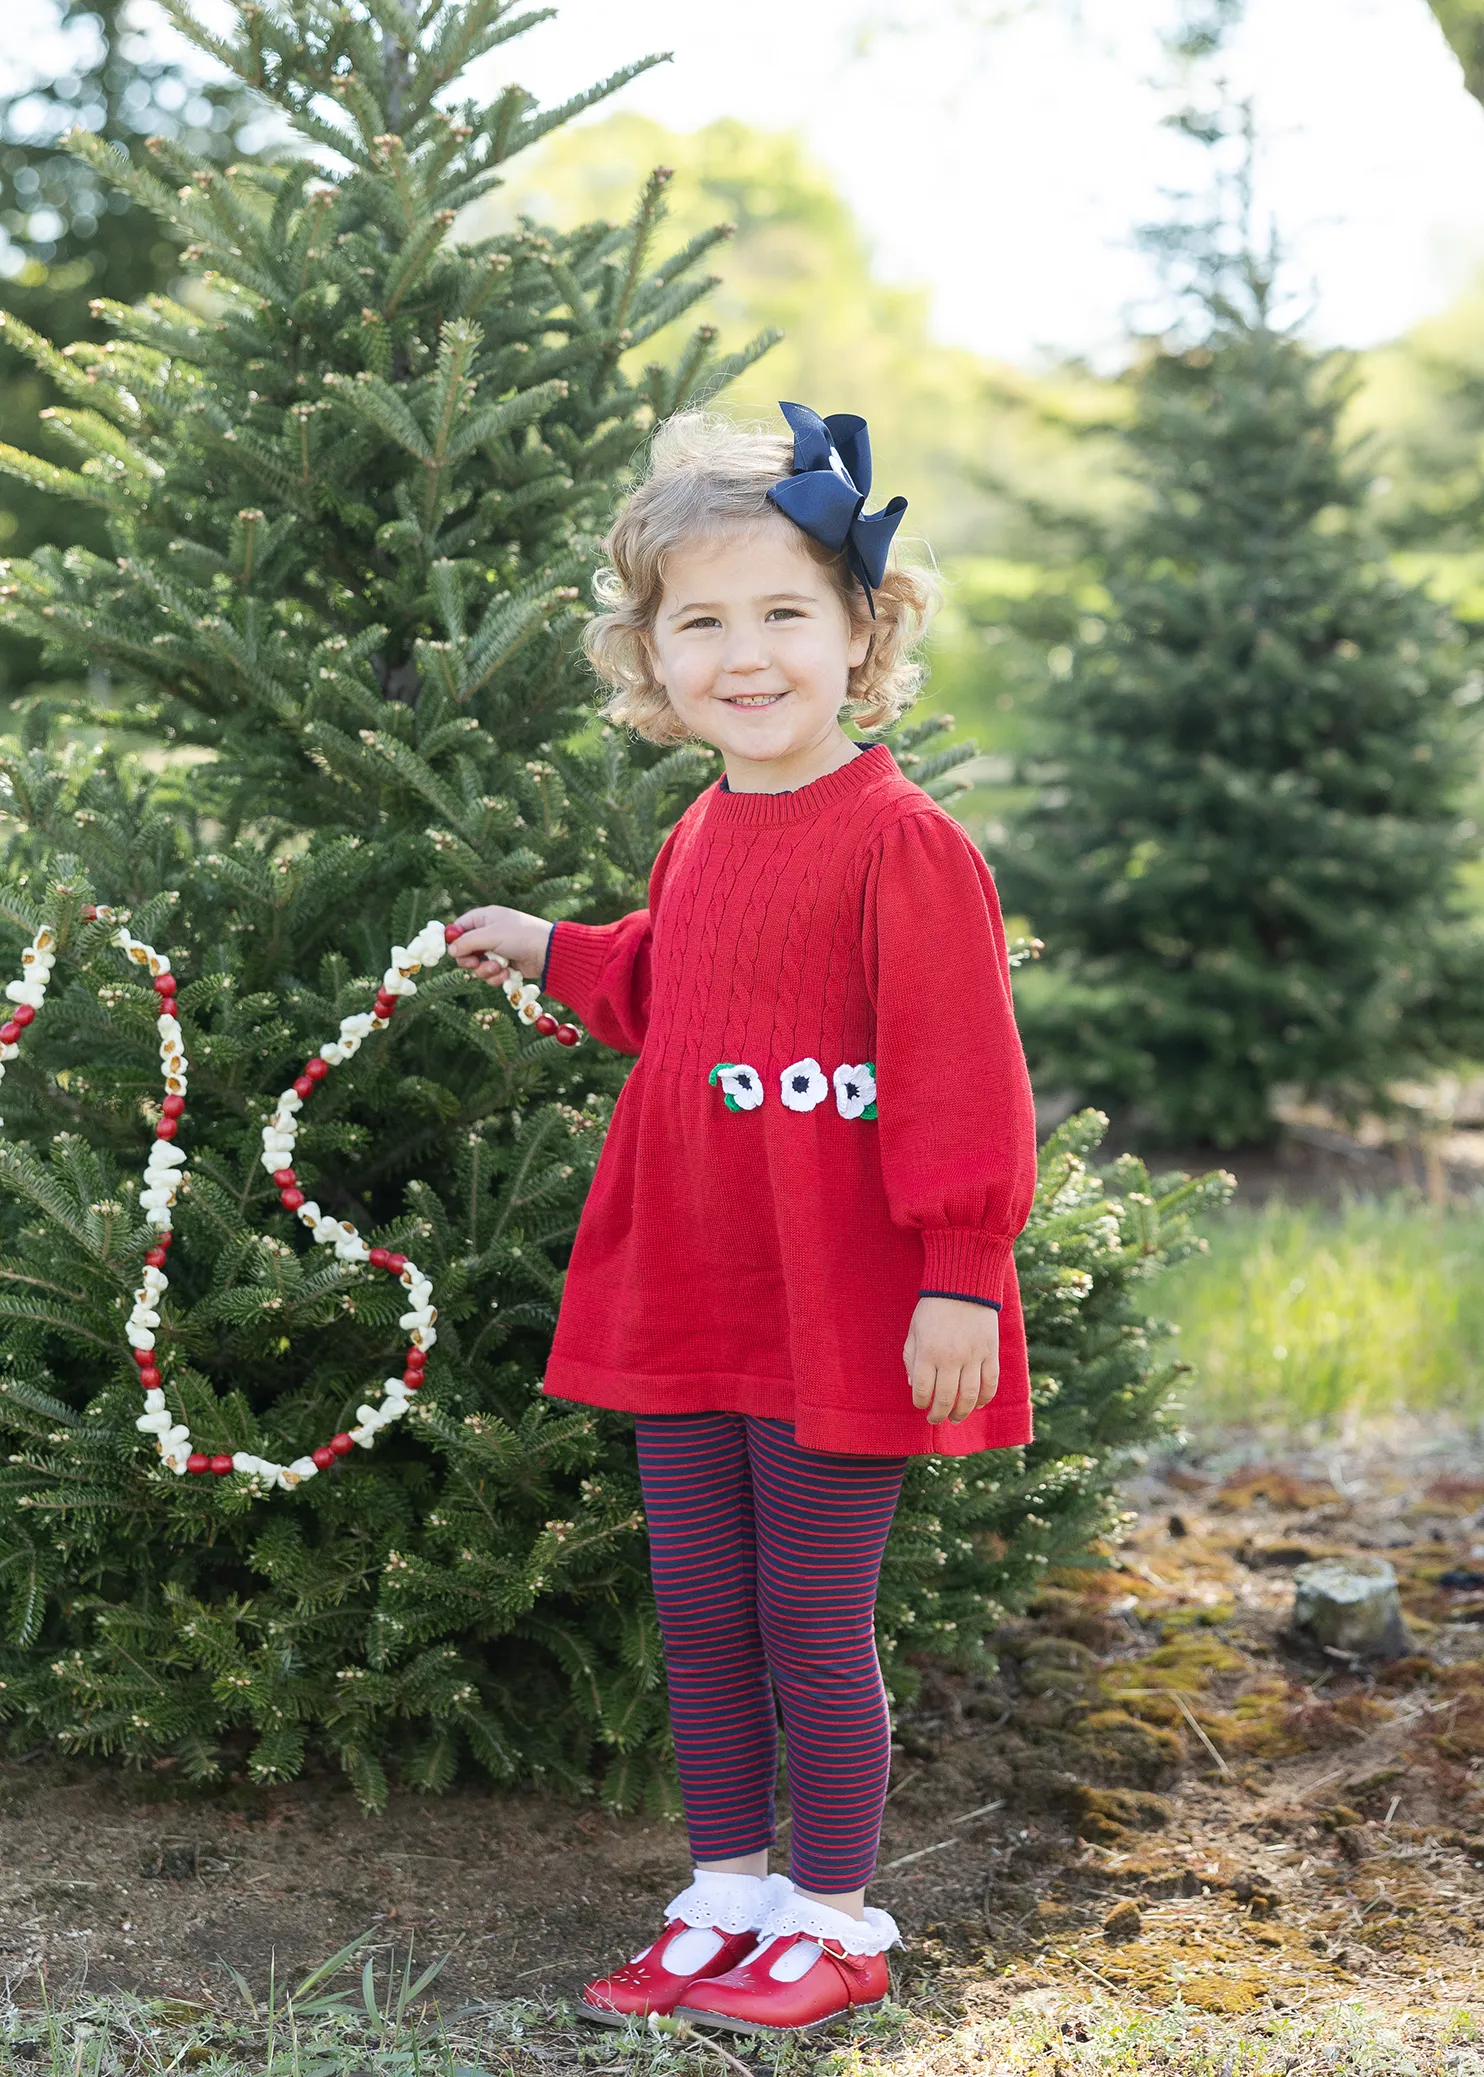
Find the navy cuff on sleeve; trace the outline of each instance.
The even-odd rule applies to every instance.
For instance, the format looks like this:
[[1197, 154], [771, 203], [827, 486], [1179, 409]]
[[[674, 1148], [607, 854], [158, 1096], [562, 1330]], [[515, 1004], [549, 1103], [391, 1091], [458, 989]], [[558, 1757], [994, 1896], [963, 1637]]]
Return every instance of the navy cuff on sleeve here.
[[539, 986], [544, 991], [547, 985], [547, 976], [549, 968], [554, 940], [556, 924], [554, 922], [550, 929], [539, 982]]
[[936, 1290], [919, 1290], [919, 1296], [937, 1296], [955, 1299], [988, 1307], [998, 1313], [1001, 1309], [1000, 1301], [993, 1301], [956, 1292]]

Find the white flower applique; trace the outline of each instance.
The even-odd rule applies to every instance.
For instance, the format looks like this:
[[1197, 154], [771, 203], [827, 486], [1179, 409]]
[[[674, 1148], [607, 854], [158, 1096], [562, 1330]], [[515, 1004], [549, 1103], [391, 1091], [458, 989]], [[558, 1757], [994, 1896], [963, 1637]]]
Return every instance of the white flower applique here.
[[721, 1085], [727, 1109], [734, 1111], [748, 1111], [758, 1108], [764, 1100], [764, 1090], [761, 1078], [755, 1069], [745, 1064], [722, 1062], [714, 1066], [708, 1077], [709, 1085]]
[[783, 1069], [780, 1077], [781, 1097], [785, 1106], [797, 1112], [810, 1112], [829, 1095], [829, 1084], [818, 1061], [809, 1056]]
[[835, 1069], [833, 1078], [839, 1115], [848, 1119], [860, 1118], [872, 1120], [878, 1118], [875, 1062], [868, 1062], [858, 1065], [841, 1065]]

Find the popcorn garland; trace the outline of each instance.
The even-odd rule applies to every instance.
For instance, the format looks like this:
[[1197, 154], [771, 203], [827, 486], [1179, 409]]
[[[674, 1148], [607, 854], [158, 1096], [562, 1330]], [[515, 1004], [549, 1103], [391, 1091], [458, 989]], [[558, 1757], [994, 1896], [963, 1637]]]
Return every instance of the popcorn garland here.
[[[569, 1023], [561, 1022], [540, 1007], [540, 989], [536, 984], [522, 981], [521, 977], [512, 969], [500, 985], [521, 1020], [534, 1028], [542, 1035], [555, 1037], [558, 1043], [570, 1047], [579, 1043], [581, 1036], [579, 1028]], [[464, 934], [463, 926], [454, 925], [446, 927], [444, 934], [447, 943], [451, 944]]]
[[[146, 1254], [143, 1275], [125, 1330], [145, 1393], [146, 1410], [135, 1426], [156, 1436], [161, 1459], [180, 1474], [188, 1468], [190, 1437], [188, 1428], [174, 1421], [165, 1403], [161, 1374], [154, 1362], [155, 1328], [160, 1324], [159, 1301], [169, 1282], [163, 1270], [173, 1237], [172, 1209], [185, 1174], [185, 1154], [174, 1144], [186, 1106], [188, 1064], [173, 1003], [177, 987], [169, 959], [119, 925], [111, 942], [150, 974], [159, 1003], [157, 1017], [164, 1096], [139, 1195], [147, 1223], [156, 1230], [156, 1243]], [[55, 962], [55, 930], [42, 925], [22, 956], [22, 980], [8, 984], [5, 997], [17, 1007], [0, 1029], [0, 1076], [6, 1063], [17, 1056], [20, 1038], [44, 1005], [46, 990]], [[90, 905], [81, 912], [85, 920], [117, 923], [115, 911]]]
[[[148, 971], [160, 1003], [157, 1019], [165, 1093], [138, 1199], [155, 1236], [125, 1329], [146, 1401], [135, 1428], [154, 1435], [162, 1462], [178, 1475], [241, 1474], [290, 1491], [359, 1446], [370, 1450], [380, 1430], [406, 1415], [411, 1395], [422, 1388], [428, 1351], [437, 1341], [431, 1281], [412, 1259], [397, 1251], [367, 1246], [352, 1222], [331, 1220], [300, 1190], [292, 1164], [300, 1109], [332, 1067], [350, 1059], [371, 1032], [386, 1029], [400, 999], [418, 992], [412, 975], [437, 964], [461, 930], [429, 921], [407, 947], [395, 946], [372, 1010], [342, 1019], [336, 1040], [321, 1047], [279, 1099], [273, 1116], [263, 1130], [263, 1165], [279, 1190], [280, 1202], [343, 1262], [371, 1267], [398, 1278], [410, 1301], [398, 1324], [410, 1335], [402, 1376], [385, 1380], [380, 1404], [359, 1406], [356, 1426], [285, 1466], [247, 1452], [208, 1455], [193, 1448], [189, 1427], [175, 1420], [167, 1407], [156, 1352], [161, 1300], [169, 1285], [165, 1267], [173, 1236], [172, 1210], [187, 1176], [186, 1155], [175, 1143], [186, 1108], [188, 1064], [173, 1003], [177, 988], [169, 959], [119, 925], [111, 943]], [[42, 1006], [55, 960], [55, 930], [42, 925], [22, 955], [22, 978], [7, 985], [4, 996], [16, 1007], [0, 1026], [0, 1079]], [[540, 990], [512, 974], [501, 984], [521, 1020], [568, 1047], [579, 1043], [581, 1033], [540, 1008]], [[116, 911], [91, 905], [81, 912], [87, 921], [118, 922]]]
[[[240, 1453], [231, 1459], [188, 1460], [186, 1470], [252, 1471], [288, 1488], [324, 1469], [358, 1445], [370, 1450], [380, 1429], [405, 1416], [411, 1395], [422, 1387], [427, 1352], [437, 1340], [431, 1281], [409, 1256], [382, 1248], [368, 1248], [352, 1222], [328, 1218], [302, 1191], [292, 1164], [301, 1108], [332, 1068], [353, 1056], [370, 1032], [386, 1029], [401, 998], [418, 992], [413, 975], [438, 963], [461, 932], [458, 926], [445, 926], [430, 920], [406, 947], [394, 947], [371, 1013], [358, 1013], [342, 1020], [336, 1040], [321, 1047], [289, 1089], [280, 1094], [274, 1114], [262, 1131], [262, 1163], [279, 1191], [281, 1204], [303, 1222], [317, 1243], [332, 1246], [338, 1261], [380, 1269], [397, 1279], [407, 1291], [410, 1306], [397, 1323], [410, 1334], [401, 1378], [387, 1378], [379, 1406], [364, 1404], [357, 1408], [357, 1425], [284, 1468]], [[581, 1035], [540, 1009], [538, 988], [507, 981], [504, 987], [522, 1021], [570, 1047]]]

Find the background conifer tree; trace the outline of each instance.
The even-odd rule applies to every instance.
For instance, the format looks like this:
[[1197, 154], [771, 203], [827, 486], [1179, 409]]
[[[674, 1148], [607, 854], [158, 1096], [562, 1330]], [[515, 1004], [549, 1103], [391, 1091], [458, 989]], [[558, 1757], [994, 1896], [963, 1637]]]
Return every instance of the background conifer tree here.
[[1248, 250], [1234, 259], [1213, 226], [1195, 271], [1190, 328], [1138, 368], [1125, 456], [1142, 501], [1101, 557], [1107, 612], [1084, 621], [1042, 703], [1036, 792], [999, 867], [1008, 905], [1028, 915], [1050, 951], [1026, 1010], [1028, 1041], [1041, 1086], [1070, 1088], [1176, 1140], [1235, 1145], [1272, 1138], [1276, 1087], [1319, 1091], [1348, 1109], [1383, 1099], [1387, 1082], [1481, 1045], [1484, 961], [1458, 906], [1457, 872], [1470, 840], [1458, 803], [1475, 770], [1460, 642], [1445, 613], [1387, 568], [1368, 515], [1369, 469], [1342, 429], [1351, 380], [1341, 357], [1316, 352], [1274, 317], [1274, 268]]

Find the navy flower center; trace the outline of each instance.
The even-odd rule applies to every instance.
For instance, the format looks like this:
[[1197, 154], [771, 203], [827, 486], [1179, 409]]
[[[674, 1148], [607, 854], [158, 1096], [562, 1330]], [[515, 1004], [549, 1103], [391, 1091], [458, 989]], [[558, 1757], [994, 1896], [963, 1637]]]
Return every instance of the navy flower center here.
[[792, 1080], [792, 1087], [796, 1093], [806, 1093], [809, 1087], [809, 1078], [805, 1075], [796, 1075]]
[[860, 1092], [857, 1084], [853, 1082], [846, 1082], [845, 1087], [848, 1100], [855, 1101], [858, 1097]]

